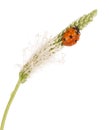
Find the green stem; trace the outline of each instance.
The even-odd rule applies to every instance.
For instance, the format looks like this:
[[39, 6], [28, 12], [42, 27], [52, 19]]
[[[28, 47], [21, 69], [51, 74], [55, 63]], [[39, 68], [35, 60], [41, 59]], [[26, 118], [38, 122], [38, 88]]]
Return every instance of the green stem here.
[[0, 130], [4, 130], [4, 127], [5, 123], [8, 113], [10, 107], [14, 98], [19, 87], [21, 83], [21, 80], [20, 77], [12, 93], [11, 94], [10, 98], [5, 109], [2, 120], [0, 128]]

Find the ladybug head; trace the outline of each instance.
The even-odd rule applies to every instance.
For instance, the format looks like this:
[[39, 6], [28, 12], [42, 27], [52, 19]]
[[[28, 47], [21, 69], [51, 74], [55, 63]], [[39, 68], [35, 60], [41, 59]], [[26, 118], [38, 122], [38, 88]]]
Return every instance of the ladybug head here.
[[73, 29], [75, 29], [78, 35], [80, 32], [78, 26], [74, 26]]

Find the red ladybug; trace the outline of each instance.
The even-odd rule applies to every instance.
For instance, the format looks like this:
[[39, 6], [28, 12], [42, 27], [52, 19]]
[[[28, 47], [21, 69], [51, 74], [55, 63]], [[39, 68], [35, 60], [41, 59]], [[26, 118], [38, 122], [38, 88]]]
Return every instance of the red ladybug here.
[[62, 44], [66, 46], [72, 46], [73, 45], [79, 40], [80, 34], [78, 27], [74, 27], [72, 28], [68, 28], [64, 33], [62, 37]]

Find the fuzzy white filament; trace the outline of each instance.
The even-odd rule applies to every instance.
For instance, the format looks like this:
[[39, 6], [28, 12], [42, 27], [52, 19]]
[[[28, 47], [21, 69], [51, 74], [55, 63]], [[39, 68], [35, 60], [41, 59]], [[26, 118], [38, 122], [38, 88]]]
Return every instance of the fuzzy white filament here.
[[[61, 41], [57, 43], [56, 43], [55, 39], [57, 39], [56, 37], [54, 38], [52, 38], [48, 40], [44, 41], [45, 43], [44, 42], [40, 49], [36, 51], [28, 61], [23, 67], [20, 74], [24, 77], [27, 77], [31, 72], [32, 71], [34, 70], [34, 65], [35, 67], [38, 66], [50, 58], [52, 54], [53, 54], [59, 50], [63, 47], [62, 44], [62, 42]], [[23, 80], [22, 82], [24, 82]]]

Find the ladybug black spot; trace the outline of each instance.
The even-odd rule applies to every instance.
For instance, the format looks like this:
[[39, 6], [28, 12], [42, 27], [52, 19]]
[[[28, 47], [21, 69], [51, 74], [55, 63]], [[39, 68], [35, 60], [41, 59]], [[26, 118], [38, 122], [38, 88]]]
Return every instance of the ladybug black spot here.
[[72, 40], [73, 36], [72, 35], [69, 36]]
[[67, 41], [65, 40], [67, 39], [63, 38], [64, 41]]
[[78, 40], [75, 40], [75, 44], [77, 41]]

